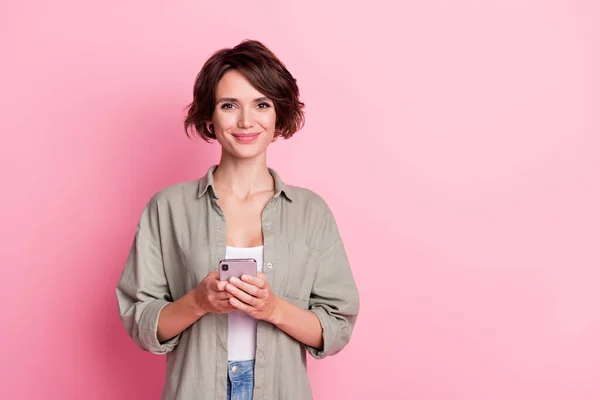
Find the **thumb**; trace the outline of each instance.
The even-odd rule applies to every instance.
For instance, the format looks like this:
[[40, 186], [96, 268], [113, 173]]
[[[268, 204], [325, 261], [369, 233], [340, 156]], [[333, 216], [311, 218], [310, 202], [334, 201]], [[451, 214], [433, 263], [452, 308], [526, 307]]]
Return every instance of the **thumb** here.
[[213, 271], [209, 273], [208, 273], [206, 277], [208, 279], [218, 279], [219, 277], [219, 271]]
[[202, 284], [206, 285], [207, 288], [210, 289], [214, 290], [216, 286], [216, 282], [218, 281], [218, 272], [212, 272], [207, 274], [201, 283]]
[[216, 286], [219, 291], [224, 291], [226, 286], [227, 286], [228, 282], [227, 281], [223, 281], [217, 280], [216, 282]]

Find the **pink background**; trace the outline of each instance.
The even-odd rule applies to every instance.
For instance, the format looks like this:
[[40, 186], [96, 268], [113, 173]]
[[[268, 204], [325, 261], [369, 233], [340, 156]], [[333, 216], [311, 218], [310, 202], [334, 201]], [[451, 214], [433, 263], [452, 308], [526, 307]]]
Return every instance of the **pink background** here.
[[316, 399], [558, 399], [600, 399], [600, 27], [600, 8], [597, 1], [312, 1], [215, 2], [99, 1], [4, 1], [0, 7], [1, 51], [0, 91], [1, 251], [3, 284], [0, 291], [2, 356], [0, 398], [11, 399], [157, 399], [163, 382], [164, 358], [137, 350], [119, 322], [114, 291], [143, 205], [155, 191], [175, 182], [198, 178], [218, 157], [218, 147], [188, 140], [182, 130], [183, 109], [190, 100], [194, 77], [210, 53], [249, 37], [261, 40], [277, 53], [297, 78], [307, 110], [307, 125], [294, 139], [273, 145], [269, 160], [287, 182], [312, 188], [328, 201], [338, 220], [362, 296], [362, 312], [351, 344], [338, 356], [309, 364]]

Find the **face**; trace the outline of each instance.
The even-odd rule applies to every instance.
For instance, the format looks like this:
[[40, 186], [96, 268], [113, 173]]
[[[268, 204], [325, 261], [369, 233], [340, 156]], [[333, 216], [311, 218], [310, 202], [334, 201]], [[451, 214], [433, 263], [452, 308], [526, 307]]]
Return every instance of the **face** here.
[[274, 137], [276, 121], [276, 116], [273, 101], [253, 87], [243, 74], [236, 70], [230, 70], [224, 74], [218, 83], [215, 92], [216, 102], [212, 120], [206, 122], [214, 125], [214, 131], [217, 141], [221, 144], [223, 151], [236, 158], [248, 159], [263, 155]]

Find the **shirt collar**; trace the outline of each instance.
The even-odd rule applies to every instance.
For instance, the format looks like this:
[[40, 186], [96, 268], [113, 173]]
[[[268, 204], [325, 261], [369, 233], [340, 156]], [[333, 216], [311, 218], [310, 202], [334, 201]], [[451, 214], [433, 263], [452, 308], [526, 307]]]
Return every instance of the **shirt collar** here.
[[[206, 174], [199, 180], [198, 189], [198, 197], [201, 197], [208, 191], [211, 196], [218, 201], [218, 197], [214, 188], [213, 174], [217, 167], [217, 165], [211, 165]], [[279, 197], [283, 193], [288, 200], [293, 201], [291, 192], [290, 187], [282, 181], [278, 173], [272, 168], [268, 168], [268, 169], [274, 180], [275, 184], [275, 198]]]

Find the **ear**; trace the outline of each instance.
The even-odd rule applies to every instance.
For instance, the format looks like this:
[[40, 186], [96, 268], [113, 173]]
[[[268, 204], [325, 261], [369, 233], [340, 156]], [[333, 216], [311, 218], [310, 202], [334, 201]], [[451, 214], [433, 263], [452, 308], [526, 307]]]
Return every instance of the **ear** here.
[[213, 126], [212, 121], [206, 120], [208, 121], [204, 121], [205, 125], [207, 131], [213, 134], [214, 134], [212, 127]]

